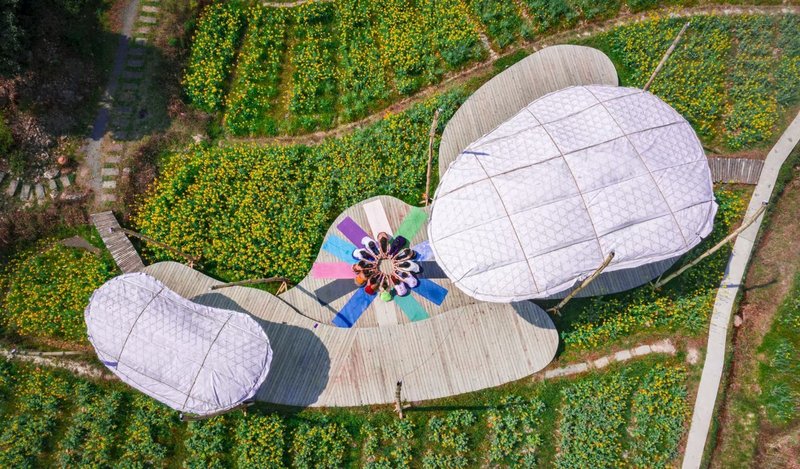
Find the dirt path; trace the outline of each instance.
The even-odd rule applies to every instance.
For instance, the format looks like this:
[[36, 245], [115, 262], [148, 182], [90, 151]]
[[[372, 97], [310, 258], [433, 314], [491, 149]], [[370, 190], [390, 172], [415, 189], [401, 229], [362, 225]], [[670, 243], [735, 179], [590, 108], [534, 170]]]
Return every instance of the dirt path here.
[[[586, 24], [570, 30], [552, 34], [537, 40], [526, 41], [510, 46], [500, 53], [494, 51], [487, 60], [475, 64], [465, 69], [446, 74], [443, 80], [370, 115], [357, 121], [343, 124], [334, 128], [296, 136], [258, 137], [227, 137], [220, 144], [250, 143], [266, 145], [315, 144], [326, 138], [341, 136], [380, 120], [388, 113], [399, 113], [432, 96], [455, 87], [477, 77], [489, 74], [497, 61], [520, 51], [534, 52], [550, 45], [562, 43], [607, 31], [615, 27], [646, 20], [654, 16], [688, 17], [702, 14], [709, 15], [735, 15], [750, 14], [779, 15], [789, 13], [800, 14], [800, 6], [795, 5], [758, 6], [754, 5], [708, 5], [682, 9], [665, 8], [636, 14], [623, 13], [612, 19], [597, 23]], [[269, 4], [269, 6], [279, 5], [284, 6], [291, 5], [287, 4]]]
[[734, 403], [749, 396], [758, 396], [760, 391], [757, 381], [757, 370], [760, 359], [758, 349], [765, 335], [770, 329], [775, 313], [791, 287], [792, 281], [800, 270], [800, 244], [797, 240], [797, 234], [800, 230], [800, 222], [796, 216], [800, 211], [800, 178], [796, 176], [786, 188], [774, 210], [769, 228], [763, 237], [749, 269], [744, 289], [745, 293], [739, 313], [743, 321], [741, 326], [735, 330], [733, 338], [733, 356], [727, 379], [726, 399], [720, 413], [720, 431], [718, 435], [716, 449], [712, 458], [712, 467], [733, 467], [745, 462], [737, 459], [743, 448], [749, 450], [751, 455], [760, 447], [768, 447], [767, 441], [761, 441], [758, 415], [748, 416]]
[[117, 90], [127, 56], [131, 37], [139, 7], [139, 0], [131, 0], [124, 11], [122, 22], [122, 29], [116, 37], [120, 38], [114, 59], [114, 65], [100, 103], [100, 107], [96, 116], [90, 136], [84, 149], [85, 153], [85, 158], [78, 170], [78, 176], [83, 184], [87, 184], [95, 195], [95, 206], [100, 202], [99, 197], [102, 192], [102, 178], [103, 156], [101, 147], [108, 125], [114, 96]]

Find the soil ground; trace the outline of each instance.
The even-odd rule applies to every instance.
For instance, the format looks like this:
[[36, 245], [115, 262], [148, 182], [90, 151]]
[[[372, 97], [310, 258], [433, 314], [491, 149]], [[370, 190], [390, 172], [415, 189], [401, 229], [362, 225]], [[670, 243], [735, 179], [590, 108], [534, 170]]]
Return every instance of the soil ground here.
[[[800, 244], [797, 239], [800, 227], [800, 169], [795, 167], [792, 182], [788, 183], [772, 214], [768, 229], [763, 236], [749, 268], [745, 284], [743, 301], [738, 313], [742, 319], [742, 325], [735, 330], [733, 338], [733, 355], [727, 378], [726, 399], [721, 413], [716, 448], [712, 458], [712, 467], [748, 467], [755, 462], [753, 458], [776, 462], [794, 454], [794, 466], [781, 464], [777, 467], [798, 467], [797, 456], [800, 428], [796, 427], [784, 433], [776, 433], [763, 424], [760, 410], [752, 397], [761, 395], [757, 380], [757, 369], [760, 358], [758, 350], [764, 336], [770, 328], [775, 312], [790, 289], [795, 276], [800, 269]], [[757, 467], [768, 467], [759, 463]]]

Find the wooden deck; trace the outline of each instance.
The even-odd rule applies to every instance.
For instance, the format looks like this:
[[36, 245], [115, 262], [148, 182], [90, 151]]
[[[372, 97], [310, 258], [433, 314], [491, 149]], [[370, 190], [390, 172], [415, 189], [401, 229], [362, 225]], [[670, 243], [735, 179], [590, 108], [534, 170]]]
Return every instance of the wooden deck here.
[[140, 271], [144, 268], [143, 262], [132, 244], [125, 234], [121, 231], [115, 230], [121, 228], [114, 214], [110, 211], [95, 213], [90, 216], [92, 222], [95, 226], [117, 265], [123, 273], [135, 272]]
[[[329, 324], [338, 312], [350, 298], [356, 289], [353, 281], [348, 279], [336, 280], [314, 278], [310, 273], [299, 285], [280, 295], [282, 299], [304, 314], [318, 322]], [[364, 209], [365, 206], [382, 207], [390, 228], [395, 233], [413, 207], [393, 197], [380, 196], [368, 199], [344, 211], [332, 224], [325, 237], [326, 241], [333, 237], [344, 237], [336, 227], [343, 220], [349, 217], [366, 231], [371, 232], [370, 221]], [[428, 277], [447, 290], [447, 296], [440, 306], [413, 295], [424, 309], [428, 316], [432, 317], [450, 310], [473, 304], [478, 301], [460, 291], [432, 262], [424, 262], [423, 277]], [[395, 301], [385, 303], [376, 299], [353, 327], [376, 327], [395, 324], [407, 324], [412, 322], [400, 309]], [[426, 221], [421, 228], [409, 242], [412, 247], [428, 240]], [[340, 260], [323, 248], [319, 252], [316, 262], [335, 262]], [[428, 215], [427, 209], [413, 208], [422, 211]]]
[[456, 157], [470, 144], [513, 116], [537, 98], [569, 86], [595, 84], [618, 85], [617, 71], [610, 59], [599, 50], [583, 46], [567, 45], [558, 45], [545, 48], [521, 60], [480, 87], [456, 112], [444, 129], [439, 149], [439, 175], [443, 174]]
[[410, 401], [429, 400], [492, 387], [526, 377], [542, 369], [552, 360], [558, 345], [558, 333], [546, 313], [528, 301], [514, 305], [481, 303], [454, 308], [423, 321], [382, 327], [338, 328], [307, 318], [280, 298], [258, 289], [242, 287], [232, 287], [211, 291], [209, 286], [220, 283], [199, 272], [176, 262], [162, 262], [145, 267], [144, 271], [160, 280], [179, 294], [202, 304], [248, 312], [260, 320], [270, 340], [274, 353], [271, 370], [257, 397], [261, 401], [294, 406], [353, 406], [393, 403], [396, 381], [403, 380], [403, 398]]
[[764, 164], [764, 160], [742, 158], [709, 157], [708, 160], [714, 182], [749, 184], [755, 185], [758, 181]]

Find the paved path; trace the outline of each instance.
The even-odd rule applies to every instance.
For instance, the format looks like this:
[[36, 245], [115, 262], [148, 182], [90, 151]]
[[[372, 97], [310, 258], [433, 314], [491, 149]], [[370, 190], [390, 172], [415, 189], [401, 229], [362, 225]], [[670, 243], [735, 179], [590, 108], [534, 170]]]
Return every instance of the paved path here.
[[534, 376], [534, 379], [546, 379], [569, 376], [581, 373], [586, 372], [592, 369], [602, 369], [614, 362], [625, 362], [630, 360], [635, 357], [640, 357], [655, 353], [659, 353], [671, 355], [675, 355], [676, 349], [672, 342], [668, 339], [650, 344], [643, 344], [639, 346], [624, 350], [592, 360], [572, 364], [559, 368], [546, 370], [543, 374]]
[[[739, 235], [736, 241], [717, 295], [710, 324], [706, 358], [697, 395], [683, 463], [683, 469], [699, 468], [701, 463], [711, 421], [714, 414], [714, 409], [724, 365], [728, 328], [740, 285], [744, 275], [763, 219], [763, 214], [759, 219]], [[749, 217], [758, 210], [763, 202], [769, 201], [781, 167], [800, 138], [800, 114], [798, 114], [769, 153], [747, 210], [745, 217]]]

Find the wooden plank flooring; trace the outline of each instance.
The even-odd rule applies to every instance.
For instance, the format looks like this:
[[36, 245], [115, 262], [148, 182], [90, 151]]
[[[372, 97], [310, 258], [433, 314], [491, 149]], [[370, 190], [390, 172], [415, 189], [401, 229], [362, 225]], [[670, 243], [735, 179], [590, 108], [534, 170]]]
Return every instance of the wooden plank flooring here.
[[260, 320], [268, 335], [274, 352], [272, 367], [265, 383], [256, 395], [259, 400], [291, 406], [353, 406], [393, 403], [396, 381], [403, 380], [403, 399], [419, 401], [444, 397], [496, 386], [528, 376], [542, 369], [552, 360], [558, 345], [558, 334], [548, 315], [533, 303], [503, 304], [476, 303], [454, 308], [423, 321], [390, 326], [344, 329], [327, 325], [304, 316], [280, 298], [258, 289], [242, 287], [232, 287], [211, 291], [209, 286], [220, 283], [201, 273], [175, 262], [162, 262], [145, 267], [144, 271], [157, 278], [178, 293], [201, 304], [248, 312]]
[[708, 160], [714, 182], [749, 184], [755, 185], [758, 181], [764, 164], [764, 160], [742, 158], [709, 157]]
[[[321, 323], [330, 324], [337, 313], [352, 295], [355, 290], [353, 280], [334, 281], [316, 278], [310, 274], [295, 287], [280, 295], [282, 299], [307, 316]], [[362, 206], [379, 201], [381, 202], [392, 230], [396, 230], [412, 207], [400, 200], [389, 196], [378, 196], [363, 201], [347, 209], [334, 221], [326, 234], [325, 240], [332, 236], [344, 237], [336, 227], [344, 218], [350, 217], [366, 231], [370, 232], [368, 218]], [[443, 303], [438, 306], [413, 294], [428, 314], [432, 317], [450, 310], [476, 303], [476, 300], [462, 292], [447, 278], [434, 278], [433, 281], [447, 289], [448, 293]], [[398, 324], [407, 324], [411, 322], [399, 308], [382, 308], [376, 299], [353, 327], [379, 327], [378, 313], [393, 313]], [[324, 305], [321, 303], [315, 292], [326, 286], [332, 291], [340, 290], [344, 294]], [[426, 222], [413, 239], [409, 240], [411, 247], [427, 240], [427, 223]], [[336, 262], [341, 261], [326, 251], [321, 249], [315, 262]]]
[[111, 210], [105, 212], [95, 213], [90, 216], [92, 222], [97, 229], [101, 237], [116, 263], [123, 273], [136, 272], [143, 269], [144, 265], [135, 248], [125, 234], [121, 231], [111, 231], [120, 228], [118, 221]]
[[513, 116], [537, 98], [569, 86], [595, 84], [618, 85], [618, 79], [615, 67], [609, 58], [599, 50], [583, 46], [567, 45], [558, 45], [545, 48], [523, 59], [487, 82], [465, 101], [450, 120], [444, 129], [439, 149], [439, 175], [443, 174], [456, 157], [470, 144]]

